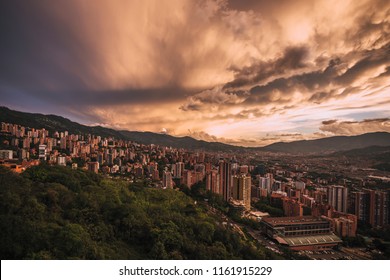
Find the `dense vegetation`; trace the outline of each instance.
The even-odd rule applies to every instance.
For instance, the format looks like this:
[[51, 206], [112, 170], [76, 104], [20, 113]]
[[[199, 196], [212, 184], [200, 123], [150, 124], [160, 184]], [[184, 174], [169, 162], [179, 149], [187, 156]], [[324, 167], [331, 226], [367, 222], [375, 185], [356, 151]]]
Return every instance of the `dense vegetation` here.
[[284, 216], [284, 214], [283, 210], [277, 207], [272, 206], [269, 201], [269, 198], [261, 198], [253, 205], [254, 207], [263, 212], [266, 212], [270, 214], [271, 216], [276, 217], [280, 217]]
[[0, 167], [0, 253], [2, 259], [258, 259], [265, 258], [265, 253], [253, 243], [223, 224], [217, 217], [210, 214], [204, 209], [195, 204], [193, 199], [179, 191], [154, 189], [124, 182], [105, 179], [95, 174], [63, 167], [41, 165], [27, 170], [21, 175], [14, 174], [6, 168]]

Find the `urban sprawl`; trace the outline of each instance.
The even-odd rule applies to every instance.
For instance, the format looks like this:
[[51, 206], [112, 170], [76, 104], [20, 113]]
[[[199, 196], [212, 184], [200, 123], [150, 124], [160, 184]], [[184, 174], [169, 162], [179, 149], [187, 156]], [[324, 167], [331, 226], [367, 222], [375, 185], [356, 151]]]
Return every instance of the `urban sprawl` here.
[[[15, 124], [1, 123], [1, 134], [8, 139], [3, 141], [0, 153], [0, 164], [6, 166], [19, 173], [30, 167], [45, 162], [51, 165], [61, 165], [76, 169], [80, 168], [114, 178], [119, 178], [130, 181], [143, 181], [146, 186], [168, 189], [184, 186], [190, 188], [199, 182], [204, 183], [207, 191], [218, 194], [244, 217], [252, 219], [260, 223], [262, 232], [276, 243], [296, 251], [305, 252], [330, 250], [342, 244], [342, 238], [356, 237], [359, 224], [366, 224], [374, 228], [381, 228], [389, 225], [389, 194], [383, 186], [389, 184], [389, 179], [383, 174], [374, 173], [359, 162], [352, 164], [339, 158], [294, 156], [261, 152], [250, 152], [236, 153], [195, 151], [155, 145], [145, 145], [119, 139], [107, 138], [96, 135], [77, 135], [62, 131], [51, 133], [44, 129], [28, 128]], [[267, 201], [271, 207], [281, 209], [282, 215], [278, 217], [252, 207], [257, 201]], [[354, 252], [360, 254], [364, 259], [364, 252]]]

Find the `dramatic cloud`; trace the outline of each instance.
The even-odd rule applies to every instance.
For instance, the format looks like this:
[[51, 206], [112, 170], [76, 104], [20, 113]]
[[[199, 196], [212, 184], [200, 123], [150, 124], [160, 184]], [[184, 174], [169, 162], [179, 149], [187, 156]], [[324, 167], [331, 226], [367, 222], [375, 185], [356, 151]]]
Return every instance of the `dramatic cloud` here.
[[390, 118], [384, 118], [382, 119], [368, 119], [361, 121], [336, 121], [338, 120], [323, 121], [320, 130], [325, 132], [329, 132], [335, 135], [354, 135], [372, 132], [381, 131], [390, 132]]
[[[98, 0], [93, 3], [75, 0], [40, 0], [33, 3], [28, 1], [1, 1], [0, 6], [0, 32], [2, 36], [0, 47], [0, 95], [2, 104], [21, 110], [60, 114], [87, 124], [101, 123], [111, 127], [135, 130], [165, 131], [176, 135], [186, 135], [244, 145], [260, 145], [279, 140], [286, 141], [324, 136], [320, 132], [335, 133], [328, 129], [344, 122], [320, 123], [329, 120], [347, 120], [360, 123], [362, 119], [387, 118], [390, 99], [390, 2], [383, 0], [342, 1], [330, 0], [311, 1], [307, 0], [289, 1], [187, 0], [155, 1]], [[195, 131], [202, 131], [200, 135], [192, 135]]]
[[188, 102], [179, 108], [184, 111], [193, 110], [197, 111], [203, 109], [204, 109], [205, 105], [210, 104], [217, 106], [220, 105], [234, 105], [242, 103], [246, 98], [242, 97], [249, 94], [242, 92], [238, 93], [231, 93], [222, 91], [220, 87], [216, 87], [210, 90], [206, 90], [199, 93], [188, 98]]
[[305, 62], [308, 52], [308, 48], [302, 47], [288, 47], [284, 52], [282, 56], [272, 61], [258, 61], [251, 65], [242, 69], [240, 69], [233, 67], [230, 69], [235, 72], [235, 78], [232, 82], [228, 82], [223, 88], [235, 88], [242, 87], [247, 85], [251, 85], [262, 82], [267, 79], [283, 74], [291, 70], [300, 69], [306, 66]]

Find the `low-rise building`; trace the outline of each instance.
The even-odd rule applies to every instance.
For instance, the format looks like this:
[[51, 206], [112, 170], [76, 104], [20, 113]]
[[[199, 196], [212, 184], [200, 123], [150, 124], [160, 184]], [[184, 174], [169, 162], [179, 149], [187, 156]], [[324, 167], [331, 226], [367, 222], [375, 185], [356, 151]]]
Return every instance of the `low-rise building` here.
[[336, 246], [342, 242], [340, 238], [333, 233], [330, 222], [327, 220], [319, 217], [307, 216], [298, 216], [296, 217], [263, 218], [260, 223], [263, 231], [266, 235], [275, 240], [280, 244], [288, 246], [291, 250], [324, 250], [332, 248]]

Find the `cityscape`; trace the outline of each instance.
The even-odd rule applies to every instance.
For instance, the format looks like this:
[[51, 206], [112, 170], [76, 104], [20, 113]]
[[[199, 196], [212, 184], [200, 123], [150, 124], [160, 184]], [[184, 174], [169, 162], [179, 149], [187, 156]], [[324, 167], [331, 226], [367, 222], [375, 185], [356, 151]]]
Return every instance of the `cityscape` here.
[[390, 2], [382, 0], [343, 1], [277, 0], [174, 0], [116, 1], [41, 0], [37, 1], [2, 1], [0, 5], [0, 124], [0, 252], [2, 259], [17, 260], [219, 260], [389, 260], [390, 254]]
[[[239, 153], [185, 149], [169, 147], [154, 144], [146, 145], [122, 139], [109, 138], [88, 134], [73, 134], [67, 131], [58, 131], [50, 132], [44, 128], [33, 128], [15, 124], [2, 122], [1, 137], [0, 164], [17, 173], [22, 173], [29, 169], [43, 164], [94, 173], [113, 180], [131, 183], [141, 183], [143, 187], [163, 190], [172, 189], [184, 192], [209, 207], [208, 211], [218, 213], [234, 230], [245, 236], [249, 234], [258, 243], [277, 254], [285, 257], [285, 249], [295, 253], [295, 257], [305, 257], [313, 259], [367, 259], [388, 258], [387, 244], [384, 238], [389, 230], [390, 212], [389, 202], [390, 171], [371, 168], [365, 156], [353, 162], [343, 153], [333, 153], [311, 156], [264, 151], [244, 150]], [[223, 204], [229, 208], [227, 213], [221, 212], [215, 205], [207, 203], [210, 195], [219, 196]], [[383, 146], [384, 155], [388, 155], [390, 146]]]

